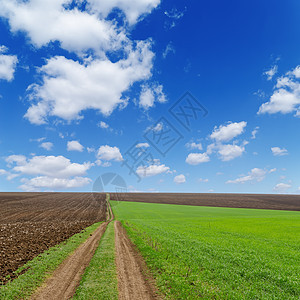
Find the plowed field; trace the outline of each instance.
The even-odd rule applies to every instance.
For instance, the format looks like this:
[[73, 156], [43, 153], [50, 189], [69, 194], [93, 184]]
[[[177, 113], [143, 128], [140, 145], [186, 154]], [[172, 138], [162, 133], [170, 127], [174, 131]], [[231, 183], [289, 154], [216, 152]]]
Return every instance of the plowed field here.
[[288, 195], [266, 194], [236, 194], [214, 193], [118, 193], [120, 194], [111, 193], [111, 200], [124, 201], [143, 202], [150, 203], [171, 204], [188, 205], [199, 206], [222, 207], [241, 208], [264, 209], [284, 210], [299, 211], [300, 209], [300, 195]]
[[96, 222], [105, 220], [105, 213], [106, 209], [105, 198], [105, 194], [102, 195], [98, 194], [98, 200], [92, 193], [0, 193], [0, 285], [5, 283], [10, 278], [14, 278], [17, 276], [14, 272], [21, 266], [49, 248], [67, 239], [71, 236]]

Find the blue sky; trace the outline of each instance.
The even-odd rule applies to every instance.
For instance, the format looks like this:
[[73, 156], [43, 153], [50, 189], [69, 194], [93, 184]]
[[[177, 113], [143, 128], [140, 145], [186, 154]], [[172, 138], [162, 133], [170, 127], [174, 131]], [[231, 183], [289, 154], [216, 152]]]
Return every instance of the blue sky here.
[[[30, 0], [26, 1], [0, 0], [0, 191], [91, 191], [96, 178], [106, 173], [115, 173], [124, 178], [128, 191], [278, 193], [299, 193], [300, 181], [299, 176], [300, 58], [300, 1], [230, 1], [172, 1], [146, 0], [138, 2], [123, 0], [91, 0], [87, 1], [45, 0]], [[187, 116], [177, 115], [181, 108]], [[190, 125], [182, 126], [187, 119]], [[187, 108], [189, 102], [195, 109]]]

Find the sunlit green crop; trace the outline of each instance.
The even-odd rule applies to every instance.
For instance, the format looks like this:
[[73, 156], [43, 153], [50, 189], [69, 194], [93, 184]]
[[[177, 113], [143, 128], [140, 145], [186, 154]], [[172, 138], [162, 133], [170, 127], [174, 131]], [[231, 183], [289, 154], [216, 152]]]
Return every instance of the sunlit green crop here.
[[170, 298], [175, 299], [219, 298], [226, 299], [300, 299], [300, 212], [245, 209], [188, 206], [124, 202], [114, 207], [114, 212], [127, 230], [131, 239], [142, 253], [156, 280], [160, 290]]

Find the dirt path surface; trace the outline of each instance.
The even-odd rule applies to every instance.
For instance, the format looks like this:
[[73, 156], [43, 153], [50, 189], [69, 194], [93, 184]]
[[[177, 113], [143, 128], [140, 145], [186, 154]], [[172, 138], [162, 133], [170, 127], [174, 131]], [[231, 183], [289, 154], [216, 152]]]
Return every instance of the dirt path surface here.
[[125, 230], [119, 221], [115, 221], [114, 225], [115, 231], [116, 259], [118, 278], [119, 300], [138, 300], [157, 299], [161, 299], [158, 295], [153, 280], [149, 275], [146, 265], [141, 255], [137, 252], [132, 243], [129, 239], [127, 235]]
[[81, 245], [76, 249], [74, 253], [67, 258], [54, 272], [37, 291], [31, 298], [35, 300], [51, 299], [56, 300], [70, 299], [74, 294], [80, 282], [80, 279], [94, 254], [100, 240], [106, 229], [108, 222], [106, 222], [101, 224], [91, 236]]

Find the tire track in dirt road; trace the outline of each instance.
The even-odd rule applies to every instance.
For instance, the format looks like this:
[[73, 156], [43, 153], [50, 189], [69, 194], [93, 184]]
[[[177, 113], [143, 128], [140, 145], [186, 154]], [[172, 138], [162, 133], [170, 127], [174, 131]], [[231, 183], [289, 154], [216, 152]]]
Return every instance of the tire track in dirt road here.
[[108, 203], [107, 209], [109, 213], [108, 221], [101, 224], [89, 238], [74, 251], [53, 273], [35, 293], [31, 298], [33, 300], [63, 300], [72, 298], [78, 286], [86, 268], [89, 264], [99, 244], [101, 238], [105, 232], [108, 224], [113, 220], [113, 216], [109, 201]]
[[68, 257], [54, 272], [36, 292], [30, 299], [37, 300], [57, 300], [70, 299], [74, 294], [80, 282], [80, 279], [94, 254], [102, 236], [106, 229], [108, 222], [105, 222], [100, 225], [93, 234]]
[[115, 221], [114, 225], [115, 231], [116, 260], [118, 278], [119, 300], [142, 300], [161, 299], [158, 293], [153, 280], [150, 275], [144, 260], [128, 237], [126, 232], [119, 221]]
[[[63, 262], [34, 294], [31, 298], [33, 300], [63, 300], [72, 298], [74, 295], [86, 268], [89, 264], [109, 223], [114, 220], [114, 216], [109, 201], [107, 202], [108, 220], [100, 225], [92, 235], [81, 245]], [[119, 221], [114, 221], [115, 237], [115, 242], [116, 264], [118, 279], [119, 300], [144, 300], [161, 299], [158, 293], [153, 280], [142, 257], [128, 237], [126, 232]]]

